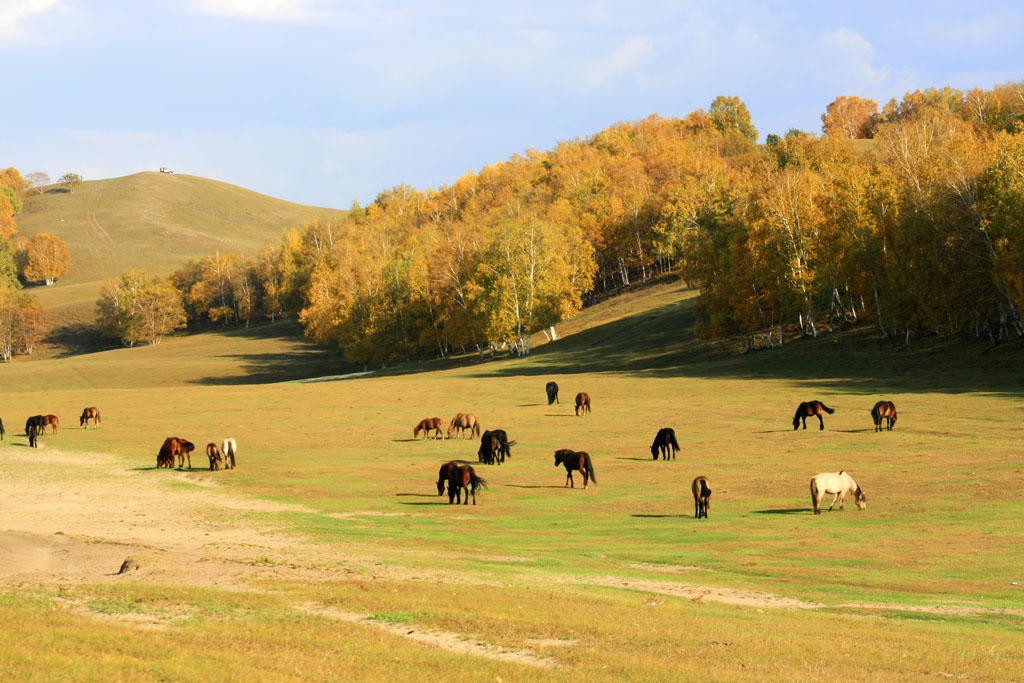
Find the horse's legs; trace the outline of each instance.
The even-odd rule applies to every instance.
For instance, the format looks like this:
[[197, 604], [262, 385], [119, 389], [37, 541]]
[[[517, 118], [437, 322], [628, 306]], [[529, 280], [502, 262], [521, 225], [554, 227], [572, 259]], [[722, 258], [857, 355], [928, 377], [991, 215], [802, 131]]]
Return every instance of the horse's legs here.
[[588, 485], [589, 476], [587, 471], [585, 469], [581, 469], [583, 477], [584, 483], [583, 489], [587, 489]]
[[819, 420], [819, 428], [820, 430], [824, 430], [823, 421], [823, 419], [820, 413], [817, 416]]
[[832, 511], [833, 507], [838, 499], [840, 494], [836, 493], [834, 496], [832, 503], [830, 504], [829, 511]]
[[571, 470], [567, 470], [567, 478], [565, 486], [572, 486], [574, 489], [574, 484], [572, 478], [572, 474]]
[[805, 429], [806, 431], [806, 415], [802, 415], [801, 418], [804, 431]]

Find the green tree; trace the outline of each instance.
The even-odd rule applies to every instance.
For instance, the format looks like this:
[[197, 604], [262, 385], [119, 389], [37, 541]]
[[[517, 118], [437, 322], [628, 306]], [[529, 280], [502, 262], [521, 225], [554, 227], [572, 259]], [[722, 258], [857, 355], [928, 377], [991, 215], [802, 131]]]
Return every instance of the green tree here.
[[755, 143], [758, 137], [758, 132], [751, 122], [751, 116], [745, 104], [737, 96], [719, 96], [712, 102], [709, 112], [712, 125], [718, 130], [726, 133], [734, 132]]

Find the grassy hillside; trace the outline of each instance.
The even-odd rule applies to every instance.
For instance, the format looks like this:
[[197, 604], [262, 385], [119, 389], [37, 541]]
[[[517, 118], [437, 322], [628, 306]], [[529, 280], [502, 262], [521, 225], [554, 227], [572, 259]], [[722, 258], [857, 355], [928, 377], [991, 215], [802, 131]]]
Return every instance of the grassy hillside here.
[[284, 229], [300, 225], [316, 217], [325, 218], [340, 215], [340, 211], [291, 203], [225, 183], [188, 175], [147, 172], [118, 178], [85, 182], [71, 194], [55, 188], [39, 196], [29, 198], [17, 218], [20, 234], [27, 237], [42, 232], [54, 233], [68, 244], [72, 260], [71, 271], [51, 287], [32, 289], [47, 309], [51, 311], [59, 323], [91, 323], [92, 307], [102, 282], [115, 277], [128, 267], [142, 268], [157, 276], [170, 273], [186, 260], [199, 258], [218, 250], [243, 252], [251, 255], [278, 238]]

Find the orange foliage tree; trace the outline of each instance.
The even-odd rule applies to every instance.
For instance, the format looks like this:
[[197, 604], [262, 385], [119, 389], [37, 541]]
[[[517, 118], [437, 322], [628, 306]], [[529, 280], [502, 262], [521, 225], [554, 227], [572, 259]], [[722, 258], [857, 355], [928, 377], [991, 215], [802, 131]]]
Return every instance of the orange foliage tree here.
[[70, 268], [70, 253], [65, 243], [57, 236], [45, 233], [39, 233], [31, 238], [26, 246], [24, 276], [27, 281], [44, 281], [47, 286], [52, 285], [57, 278], [67, 273]]
[[826, 112], [821, 116], [823, 133], [831, 137], [840, 137], [858, 139], [871, 138], [873, 134], [873, 124], [878, 112], [878, 105], [874, 100], [853, 96], [840, 96], [826, 107]]

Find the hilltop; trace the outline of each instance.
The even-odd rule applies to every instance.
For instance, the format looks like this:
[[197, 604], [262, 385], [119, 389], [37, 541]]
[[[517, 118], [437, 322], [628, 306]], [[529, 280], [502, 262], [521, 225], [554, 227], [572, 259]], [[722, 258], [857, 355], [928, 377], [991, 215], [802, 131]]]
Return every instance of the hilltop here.
[[187, 260], [200, 258], [219, 250], [252, 254], [279, 238], [282, 231], [317, 218], [325, 219], [343, 215], [342, 211], [292, 203], [222, 182], [190, 175], [144, 172], [122, 177], [85, 182], [72, 193], [53, 188], [39, 196], [28, 198], [17, 219], [20, 235], [27, 237], [43, 232], [55, 234], [66, 242], [72, 255], [72, 270], [51, 287], [32, 289], [57, 324], [91, 324], [94, 303], [103, 282], [115, 277], [128, 267], [142, 268], [154, 275], [167, 275]]

